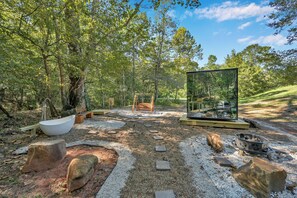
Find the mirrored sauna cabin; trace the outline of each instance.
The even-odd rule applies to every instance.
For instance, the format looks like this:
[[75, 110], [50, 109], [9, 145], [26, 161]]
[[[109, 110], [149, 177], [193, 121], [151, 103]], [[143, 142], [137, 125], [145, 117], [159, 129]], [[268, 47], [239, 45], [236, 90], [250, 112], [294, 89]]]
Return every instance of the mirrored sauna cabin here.
[[236, 68], [234, 69], [211, 70], [192, 72], [187, 72], [187, 118], [201, 119], [224, 120], [236, 120], [238, 117], [238, 69]]

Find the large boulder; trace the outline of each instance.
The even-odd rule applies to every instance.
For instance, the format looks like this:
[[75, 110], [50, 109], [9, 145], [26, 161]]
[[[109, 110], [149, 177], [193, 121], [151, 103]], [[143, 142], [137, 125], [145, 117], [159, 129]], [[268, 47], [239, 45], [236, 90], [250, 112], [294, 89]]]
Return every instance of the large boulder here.
[[272, 192], [279, 192], [284, 190], [285, 188], [286, 179], [287, 175], [286, 171], [282, 168], [278, 166], [274, 165], [270, 162], [266, 160], [255, 157], [248, 163], [242, 166], [236, 170], [233, 174], [233, 176], [238, 183], [247, 189], [256, 197], [269, 197]]
[[27, 160], [25, 164], [22, 169], [23, 174], [24, 173], [34, 171], [41, 171], [50, 169], [56, 167], [64, 158], [66, 154], [66, 145], [65, 140], [61, 139], [56, 139], [58, 140], [53, 140], [37, 142], [30, 145], [29, 146], [28, 151], [28, 155]]
[[68, 167], [66, 179], [67, 181], [67, 188], [69, 192], [73, 191], [82, 187], [91, 179], [95, 170], [95, 168], [99, 161], [97, 157], [94, 155], [82, 155], [73, 159], [70, 163]]
[[209, 133], [207, 136], [207, 144], [213, 148], [216, 152], [222, 152], [224, 148], [224, 146], [221, 139], [220, 135], [213, 133]]

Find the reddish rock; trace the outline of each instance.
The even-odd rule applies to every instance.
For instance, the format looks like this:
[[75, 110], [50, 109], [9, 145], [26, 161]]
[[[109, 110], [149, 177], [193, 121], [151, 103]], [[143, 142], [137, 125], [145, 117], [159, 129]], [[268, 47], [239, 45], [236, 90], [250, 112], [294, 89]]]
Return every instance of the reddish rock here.
[[97, 157], [94, 155], [81, 155], [71, 161], [68, 167], [66, 179], [67, 181], [67, 188], [69, 192], [73, 191], [82, 187], [91, 179], [95, 170], [95, 168], [99, 161]]
[[59, 140], [55, 140], [43, 141], [31, 144], [28, 149], [27, 161], [23, 167], [22, 170], [23, 173], [34, 171], [41, 171], [50, 169], [56, 167], [64, 158], [66, 154], [66, 145], [65, 140], [61, 139], [57, 139]]
[[279, 192], [284, 190], [285, 188], [286, 179], [287, 175], [286, 171], [282, 168], [278, 166], [272, 164], [271, 162], [255, 157], [248, 163], [244, 165], [239, 168], [233, 173], [233, 177], [235, 178], [237, 182], [248, 190], [256, 197], [269, 197], [272, 192]]
[[213, 148], [216, 152], [222, 152], [224, 148], [224, 146], [221, 139], [220, 135], [213, 133], [209, 133], [207, 137], [207, 144]]

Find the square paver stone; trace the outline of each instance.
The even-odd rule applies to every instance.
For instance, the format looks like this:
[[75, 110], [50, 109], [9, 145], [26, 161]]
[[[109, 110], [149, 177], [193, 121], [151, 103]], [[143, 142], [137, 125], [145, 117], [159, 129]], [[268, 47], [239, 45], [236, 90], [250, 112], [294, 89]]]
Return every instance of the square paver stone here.
[[157, 160], [156, 163], [156, 169], [159, 170], [170, 170], [171, 168], [170, 169], [170, 165], [169, 161], [159, 160]]
[[174, 194], [173, 190], [167, 190], [163, 191], [156, 191], [155, 194], [155, 198], [175, 198], [175, 194]]
[[158, 152], [166, 152], [167, 150], [165, 146], [163, 145], [159, 145], [155, 146], [155, 151]]
[[234, 164], [226, 158], [222, 157], [214, 157], [214, 161], [221, 166], [226, 167], [234, 167]]
[[163, 140], [165, 138], [161, 136], [154, 136], [152, 137], [156, 140]]
[[158, 131], [156, 130], [150, 130], [150, 133], [158, 133]]

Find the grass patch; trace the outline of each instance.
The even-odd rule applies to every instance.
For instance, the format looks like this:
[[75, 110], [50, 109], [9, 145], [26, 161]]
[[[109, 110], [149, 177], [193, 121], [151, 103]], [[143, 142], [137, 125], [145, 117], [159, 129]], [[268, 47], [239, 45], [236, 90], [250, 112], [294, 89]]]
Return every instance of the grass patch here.
[[240, 99], [239, 98], [239, 103], [242, 104], [256, 102], [267, 102], [274, 101], [274, 103], [281, 104], [286, 104], [291, 101], [291, 103], [292, 103], [297, 100], [297, 85], [292, 85], [290, 86], [280, 87], [276, 89], [270, 90], [263, 93], [258, 94], [253, 96]]

